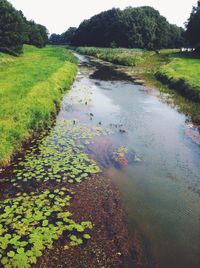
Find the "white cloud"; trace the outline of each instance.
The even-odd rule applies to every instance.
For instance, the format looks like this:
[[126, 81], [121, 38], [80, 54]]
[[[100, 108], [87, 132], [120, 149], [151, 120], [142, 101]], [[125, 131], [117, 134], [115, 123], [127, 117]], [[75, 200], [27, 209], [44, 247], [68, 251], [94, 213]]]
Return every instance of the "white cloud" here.
[[51, 33], [55, 32], [57, 33], [61, 33], [71, 26], [77, 26], [85, 19], [87, 19], [96, 14], [102, 11], [115, 7], [124, 8], [128, 6], [141, 6], [146, 5], [151, 6], [160, 11], [161, 15], [165, 16], [169, 22], [182, 26], [189, 16], [193, 5], [196, 5], [197, 0], [178, 1], [170, 0], [131, 0], [104, 0], [98, 1], [86, 0], [82, 1], [74, 0], [71, 1], [63, 0], [9, 0], [18, 10], [22, 10], [24, 14], [28, 19], [32, 19], [41, 24], [45, 25]]

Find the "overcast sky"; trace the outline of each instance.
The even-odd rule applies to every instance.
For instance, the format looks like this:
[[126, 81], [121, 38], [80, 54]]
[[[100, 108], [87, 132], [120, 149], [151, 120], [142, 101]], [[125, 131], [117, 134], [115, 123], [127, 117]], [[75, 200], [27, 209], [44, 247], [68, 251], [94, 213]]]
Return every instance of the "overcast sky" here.
[[21, 10], [28, 19], [32, 19], [36, 22], [46, 26], [50, 33], [61, 33], [65, 31], [72, 26], [78, 27], [81, 22], [102, 11], [104, 11], [113, 7], [118, 7], [122, 9], [128, 6], [136, 7], [137, 6], [142, 6], [146, 5], [151, 6], [160, 11], [161, 15], [165, 16], [170, 23], [176, 24], [179, 26], [183, 26], [185, 21], [188, 19], [192, 9], [192, 6], [196, 6], [197, 0], [152, 0], [96, 0], [98, 1], [92, 0], [47, 0], [8, 0], [13, 4], [16, 9]]

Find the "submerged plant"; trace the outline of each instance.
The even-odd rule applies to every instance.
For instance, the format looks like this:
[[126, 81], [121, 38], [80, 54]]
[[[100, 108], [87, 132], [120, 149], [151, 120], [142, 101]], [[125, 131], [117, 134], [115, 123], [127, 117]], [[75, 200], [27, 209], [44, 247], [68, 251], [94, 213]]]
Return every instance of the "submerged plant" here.
[[113, 153], [112, 157], [116, 162], [122, 166], [127, 166], [128, 164], [127, 156], [128, 152], [128, 149], [126, 147], [122, 146], [120, 147], [115, 151]]

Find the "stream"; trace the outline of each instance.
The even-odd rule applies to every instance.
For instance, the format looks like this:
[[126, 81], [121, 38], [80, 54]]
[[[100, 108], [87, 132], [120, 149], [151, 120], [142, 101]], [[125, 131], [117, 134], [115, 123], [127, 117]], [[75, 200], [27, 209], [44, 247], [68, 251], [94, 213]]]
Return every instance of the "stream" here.
[[[58, 113], [53, 131], [42, 147], [34, 149], [37, 157], [31, 156], [23, 162], [28, 173], [22, 176], [22, 166], [16, 173], [29, 187], [33, 187], [33, 183], [29, 184], [27, 182], [34, 173], [39, 174], [38, 180], [42, 180], [47, 175], [49, 162], [51, 162], [51, 173], [53, 177], [56, 173], [57, 183], [62, 182], [62, 174], [57, 174], [60, 168], [65, 172], [63, 159], [68, 152], [72, 153], [73, 149], [65, 148], [64, 137], [69, 134], [71, 126], [80, 126], [82, 133], [82, 138], [89, 137], [91, 141], [77, 147], [73, 153], [81, 156], [77, 160], [72, 157], [85, 172], [90, 172], [89, 168], [84, 166], [81, 161], [90, 161], [80, 152], [80, 148], [91, 157], [94, 173], [99, 170], [94, 163], [100, 167], [104, 175], [110, 178], [118, 186], [126, 215], [130, 234], [137, 229], [142, 236], [149, 262], [148, 267], [175, 268], [195, 268], [200, 267], [200, 138], [199, 132], [189, 123], [186, 116], [167, 104], [157, 90], [150, 90], [143, 85], [134, 82], [127, 75], [118, 73], [112, 68], [106, 65], [97, 65], [86, 57], [75, 53], [79, 60], [79, 68], [77, 77], [70, 91], [64, 96], [59, 114]], [[94, 135], [84, 130], [85, 126], [94, 130], [95, 133], [100, 131], [102, 135]], [[124, 263], [123, 267], [131, 268], [131, 260], [127, 259]], [[69, 135], [80, 136], [76, 130]], [[67, 181], [72, 183], [75, 176], [72, 172], [71, 179]], [[73, 146], [74, 142], [70, 137], [67, 141]], [[51, 179], [50, 175], [44, 182], [48, 184]], [[13, 180], [14, 186], [18, 187], [20, 183]], [[42, 163], [38, 170], [33, 166]], [[17, 170], [19, 162], [13, 164]], [[55, 161], [63, 161], [60, 166]], [[66, 121], [71, 123], [67, 125], [61, 122]], [[30, 149], [27, 154], [32, 154]], [[56, 144], [56, 150], [52, 147]]]
[[[127, 215], [130, 231], [134, 228], [138, 228], [146, 241], [154, 260], [152, 266], [171, 268], [183, 268], [200, 267], [200, 149], [199, 144], [194, 142], [186, 133], [193, 131], [198, 138], [200, 134], [191, 129], [191, 125], [187, 123], [186, 115], [179, 113], [160, 99], [155, 92], [150, 91], [142, 85], [138, 85], [112, 74], [104, 69], [103, 73], [99, 69], [94, 75], [91, 65], [80, 67], [77, 80], [71, 90], [80, 94], [83, 87], [88, 90], [91, 98], [89, 104], [82, 107], [70, 107], [70, 100], [67, 94], [64, 99], [61, 112], [58, 118], [62, 117], [69, 118], [76, 118], [87, 124], [101, 124], [111, 130], [111, 136], [103, 139], [98, 139], [91, 150], [93, 157], [104, 169], [105, 174], [110, 177], [118, 184]], [[118, 153], [119, 161], [113, 161], [112, 152], [121, 146], [122, 150]], [[80, 62], [90, 64], [85, 57], [78, 55]], [[123, 146], [128, 150], [126, 158], [123, 150]]]

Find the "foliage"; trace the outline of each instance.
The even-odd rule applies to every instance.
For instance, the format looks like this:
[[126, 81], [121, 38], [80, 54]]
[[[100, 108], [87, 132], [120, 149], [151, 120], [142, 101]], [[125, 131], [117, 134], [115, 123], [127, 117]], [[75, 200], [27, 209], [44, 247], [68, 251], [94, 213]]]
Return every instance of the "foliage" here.
[[67, 31], [60, 35], [56, 34], [55, 33], [50, 36], [49, 41], [52, 45], [71, 45], [77, 28], [73, 27], [70, 27]]
[[0, 147], [0, 162], [7, 161], [15, 150], [20, 146], [21, 142], [29, 136], [33, 130], [37, 130], [51, 122], [52, 115], [56, 113], [56, 107], [59, 103], [64, 90], [69, 88], [73, 81], [76, 71], [76, 58], [69, 52], [65, 49], [60, 47], [58, 48], [49, 46], [40, 50], [30, 46], [25, 46], [25, 54], [17, 58], [4, 54], [0, 54], [0, 138], [1, 142]]
[[39, 25], [41, 24], [37, 24], [33, 21], [29, 21], [31, 22], [26, 22], [27, 39], [25, 43], [28, 44], [33, 45], [39, 48], [41, 48], [45, 46], [48, 42], [48, 32], [45, 26]]
[[47, 248], [53, 248], [53, 242], [63, 235], [69, 246], [75, 246], [80, 244], [89, 239], [90, 239], [90, 235], [83, 232], [92, 228], [92, 223], [88, 221], [84, 221], [80, 223], [74, 222], [71, 218], [72, 214], [65, 209], [70, 205], [70, 200], [72, 197], [72, 192], [63, 186], [61, 189], [49, 190], [45, 190], [40, 193], [30, 193], [29, 195], [25, 193], [18, 193], [16, 197], [7, 199], [0, 202], [0, 235], [0, 262], [5, 267], [27, 268], [32, 266], [30, 264], [36, 264], [37, 258], [41, 256], [43, 251]]
[[186, 24], [186, 34], [185, 32], [186, 37], [191, 45], [195, 47], [198, 52], [200, 52], [200, 36], [199, 32], [200, 26], [200, 0], [198, 0], [197, 5], [196, 7], [193, 7], [193, 9], [189, 19], [188, 18], [188, 22]]
[[165, 18], [159, 14], [159, 12], [152, 8], [147, 6], [136, 8], [129, 7], [124, 10], [114, 9], [106, 11], [94, 16], [88, 20], [83, 21], [75, 33], [72, 44], [76, 46], [86, 46], [113, 47], [113, 43], [117, 47], [135, 48], [156, 49], [164, 48], [171, 47], [169, 48], [179, 47], [184, 41], [182, 36], [183, 34], [183, 29], [174, 25], [169, 24]]
[[2, 50], [2, 48], [6, 48], [19, 54], [22, 50], [23, 43], [24, 39], [24, 22], [19, 12], [16, 10], [14, 8], [8, 1], [4, 0], [0, 0], [0, 50]]
[[46, 27], [43, 26], [32, 21], [27, 21], [22, 12], [17, 10], [6, 0], [0, 0], [0, 51], [10, 53], [8, 54], [16, 55], [22, 52], [22, 48], [25, 43], [37, 46], [38, 47], [43, 47], [47, 44], [48, 40], [48, 33]]

